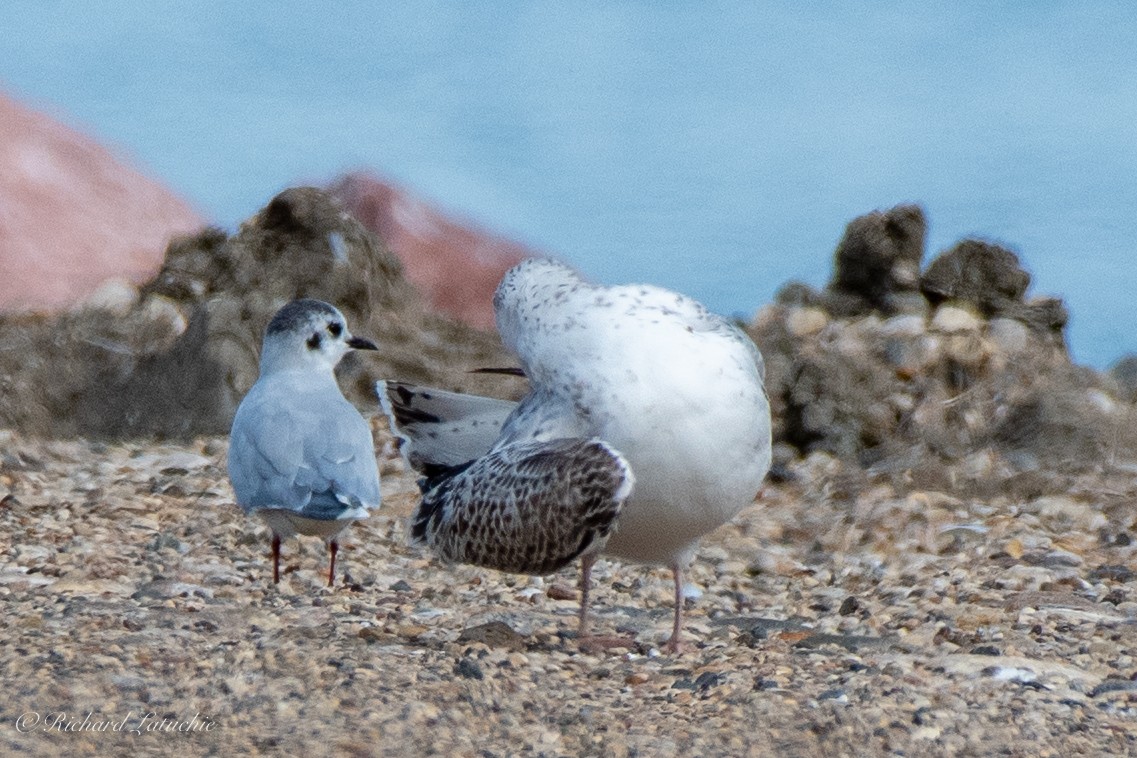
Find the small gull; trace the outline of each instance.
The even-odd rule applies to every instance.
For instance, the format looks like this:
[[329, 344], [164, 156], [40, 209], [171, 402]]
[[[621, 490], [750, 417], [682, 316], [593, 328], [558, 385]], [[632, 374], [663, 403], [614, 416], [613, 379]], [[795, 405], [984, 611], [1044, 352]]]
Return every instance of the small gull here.
[[582, 561], [580, 637], [587, 641], [590, 571], [598, 554], [671, 568], [674, 581], [674, 623], [667, 647], [674, 653], [680, 646], [684, 570], [692, 560], [698, 540], [755, 500], [771, 462], [771, 422], [761, 354], [742, 330], [683, 295], [649, 285], [603, 286], [586, 283], [570, 268], [551, 260], [529, 259], [506, 273], [494, 296], [495, 317], [504, 345], [518, 357], [531, 388], [519, 404], [394, 382], [379, 382], [378, 395], [409, 463], [422, 474], [423, 500], [411, 518], [411, 540], [431, 548], [444, 559], [522, 573], [550, 573], [579, 557]]
[[335, 307], [318, 300], [300, 298], [280, 308], [267, 327], [263, 343], [259, 378], [239, 405], [232, 426], [228, 460], [229, 477], [239, 505], [248, 514], [257, 513], [272, 530], [273, 581], [279, 582], [280, 540], [299, 534], [324, 538], [330, 553], [328, 585], [334, 586], [335, 564], [340, 532], [380, 504], [379, 478], [370, 428], [356, 409], [344, 398], [335, 379], [334, 368], [350, 349], [377, 350], [373, 342], [350, 334], [343, 316]]

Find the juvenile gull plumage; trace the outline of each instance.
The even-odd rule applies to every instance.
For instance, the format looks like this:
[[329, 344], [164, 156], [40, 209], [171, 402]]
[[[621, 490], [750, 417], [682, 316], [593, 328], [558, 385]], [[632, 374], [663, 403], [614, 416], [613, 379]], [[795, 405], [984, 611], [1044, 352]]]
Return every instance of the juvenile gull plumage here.
[[[700, 537], [721, 525], [755, 499], [772, 457], [770, 410], [763, 383], [763, 360], [757, 348], [738, 328], [683, 295], [649, 285], [602, 286], [585, 283], [574, 271], [554, 261], [534, 259], [520, 263], [504, 275], [493, 300], [501, 340], [519, 359], [531, 389], [519, 405], [395, 383], [380, 383], [380, 398], [411, 464], [424, 473], [424, 502], [412, 519], [412, 530], [437, 503], [457, 500], [463, 490], [442, 488], [455, 471], [468, 479], [480, 476], [479, 464], [513, 446], [550, 444], [559, 440], [599, 440], [635, 483], [606, 541], [582, 552], [581, 635], [587, 634], [590, 569], [597, 554], [671, 567], [675, 584], [675, 615], [669, 649], [678, 650], [681, 631], [682, 577]], [[517, 550], [499, 531], [498, 542], [481, 546], [486, 557]], [[541, 573], [560, 566], [541, 565]], [[562, 550], [562, 565], [572, 559]]]
[[232, 427], [228, 460], [229, 477], [239, 505], [248, 514], [257, 513], [272, 529], [273, 580], [279, 582], [280, 540], [297, 534], [322, 537], [330, 552], [328, 584], [333, 587], [339, 533], [380, 505], [379, 477], [369, 425], [340, 392], [333, 369], [350, 349], [376, 350], [374, 342], [350, 335], [343, 316], [335, 307], [316, 299], [299, 299], [280, 308], [265, 331], [258, 379], [239, 405]]

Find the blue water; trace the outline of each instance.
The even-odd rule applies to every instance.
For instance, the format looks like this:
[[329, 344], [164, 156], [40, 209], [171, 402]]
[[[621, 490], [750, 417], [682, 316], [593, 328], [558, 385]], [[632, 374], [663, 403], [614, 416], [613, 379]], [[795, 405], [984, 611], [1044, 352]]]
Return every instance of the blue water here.
[[650, 281], [691, 293], [722, 313], [750, 315], [790, 278], [824, 285], [833, 251], [849, 219], [871, 209], [918, 200], [930, 215], [929, 256], [971, 234], [1015, 248], [1034, 277], [1033, 293], [1061, 295], [1072, 312], [1070, 339], [1076, 360], [1101, 367], [1137, 346], [1133, 292], [1137, 246], [1137, 10], [1120, 1], [789, 4], [664, 2], [335, 3], [124, 0], [100, 3], [15, 0], [0, 7], [0, 87], [111, 144], [222, 225], [235, 226], [284, 186], [326, 181], [347, 169], [376, 168], [450, 209], [571, 261], [602, 282]]

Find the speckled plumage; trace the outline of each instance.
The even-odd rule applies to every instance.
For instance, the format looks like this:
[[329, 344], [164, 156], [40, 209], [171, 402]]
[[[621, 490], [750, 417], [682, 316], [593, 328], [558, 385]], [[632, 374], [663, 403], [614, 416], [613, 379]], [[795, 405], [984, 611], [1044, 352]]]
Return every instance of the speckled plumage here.
[[[568, 267], [550, 260], [532, 259], [518, 264], [504, 276], [493, 299], [498, 326], [504, 345], [517, 355], [531, 392], [501, 422], [500, 433], [490, 448], [480, 447], [453, 409], [461, 409], [467, 418], [481, 403], [498, 402], [456, 395], [402, 429], [395, 408], [405, 417], [414, 411], [416, 398], [435, 391], [404, 386], [405, 398], [394, 397], [382, 387], [396, 431], [405, 438], [404, 452], [422, 471], [440, 446], [474, 456], [518, 444], [538, 444], [563, 439], [599, 439], [627, 460], [636, 483], [601, 553], [635, 561], [668, 565], [674, 570], [677, 589], [699, 538], [724, 523], [755, 499], [771, 462], [771, 428], [762, 357], [752, 341], [735, 326], [681, 294], [648, 285], [604, 286], [587, 283]], [[679, 600], [672, 642], [678, 641]], [[584, 553], [585, 583], [592, 553]], [[481, 418], [500, 418], [504, 408]], [[482, 428], [477, 439], [489, 439]]]
[[624, 459], [601, 441], [565, 439], [546, 442], [521, 442], [497, 448], [468, 465], [437, 474], [424, 482], [422, 503], [415, 511], [411, 524], [412, 541], [427, 545], [444, 561], [471, 564], [515, 573], [546, 574], [559, 570], [582, 555], [594, 553], [605, 544], [634, 482]]

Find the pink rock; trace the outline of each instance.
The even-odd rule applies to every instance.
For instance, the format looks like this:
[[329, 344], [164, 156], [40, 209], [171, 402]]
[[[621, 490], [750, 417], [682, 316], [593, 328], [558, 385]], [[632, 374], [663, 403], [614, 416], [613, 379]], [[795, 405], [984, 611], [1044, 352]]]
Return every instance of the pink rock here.
[[373, 176], [358, 173], [347, 175], [329, 189], [361, 223], [381, 238], [403, 263], [407, 277], [427, 299], [433, 308], [477, 328], [490, 329], [494, 327], [492, 295], [503, 273], [517, 262], [536, 253], [520, 244], [496, 235], [476, 225], [455, 220], [437, 208], [414, 197], [401, 188]]
[[158, 272], [168, 243], [173, 236], [194, 232], [203, 225], [202, 218], [172, 192], [128, 166], [96, 141], [0, 94], [0, 312], [61, 310], [79, 302], [95, 291], [104, 280], [114, 277], [140, 284]]

